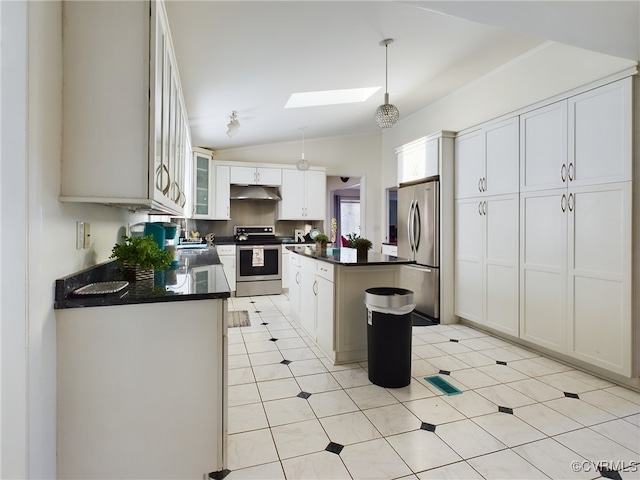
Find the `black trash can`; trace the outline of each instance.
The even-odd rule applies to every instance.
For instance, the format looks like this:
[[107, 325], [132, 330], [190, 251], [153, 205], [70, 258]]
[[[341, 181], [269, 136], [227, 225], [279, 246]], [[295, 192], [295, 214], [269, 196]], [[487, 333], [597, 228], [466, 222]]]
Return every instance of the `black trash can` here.
[[370, 382], [379, 386], [390, 388], [399, 388], [409, 385], [411, 378], [412, 315], [415, 305], [413, 301], [413, 292], [402, 288], [378, 287], [367, 289], [365, 293], [365, 302], [367, 309], [367, 323], [368, 375]]

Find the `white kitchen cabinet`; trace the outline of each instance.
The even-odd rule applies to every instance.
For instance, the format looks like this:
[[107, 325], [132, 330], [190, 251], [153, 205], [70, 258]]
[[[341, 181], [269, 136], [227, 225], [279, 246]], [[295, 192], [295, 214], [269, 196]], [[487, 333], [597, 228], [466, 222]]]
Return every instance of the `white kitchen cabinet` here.
[[216, 251], [222, 264], [224, 273], [231, 292], [236, 292], [236, 245], [216, 245]]
[[627, 78], [521, 115], [521, 192], [626, 181], [632, 180], [631, 166], [632, 130], [631, 96], [632, 92], [631, 78]]
[[282, 289], [289, 289], [289, 271], [290, 251], [283, 246], [281, 256], [282, 260], [281, 265], [281, 275]]
[[65, 5], [63, 24], [63, 68], [65, 75], [63, 90], [63, 143], [61, 189], [60, 201], [99, 203], [135, 209], [183, 215], [190, 189], [191, 153], [190, 133], [180, 80], [163, 3], [155, 2], [71, 2]]
[[456, 138], [455, 171], [456, 179], [455, 184], [456, 198], [465, 198], [489, 195], [511, 194], [519, 192], [519, 131], [518, 116], [497, 122], [484, 125], [478, 129], [464, 134]]
[[519, 233], [518, 218], [518, 194], [464, 199], [456, 201], [456, 223], [455, 246], [456, 255], [455, 296], [456, 315], [514, 336], [518, 336], [518, 237]]
[[281, 169], [277, 168], [245, 166], [231, 166], [230, 173], [230, 184], [249, 185], [280, 186], [282, 183]]
[[193, 153], [194, 163], [193, 167], [194, 173], [193, 186], [193, 205], [191, 218], [217, 220], [226, 220], [230, 219], [230, 199], [229, 166], [225, 165], [221, 165], [216, 162], [212, 161], [212, 152], [202, 149], [195, 148]]
[[333, 343], [334, 319], [334, 268], [332, 264], [301, 256], [300, 261], [301, 266], [300, 275], [300, 302], [305, 308], [300, 317], [300, 324], [312, 340], [316, 342], [323, 351], [332, 352], [334, 348]]
[[278, 204], [277, 215], [277, 220], [324, 220], [326, 209], [326, 175], [325, 171], [319, 170], [313, 170], [301, 171], [293, 169], [282, 169], [282, 185], [280, 190], [282, 199]]
[[521, 292], [521, 334], [524, 339], [623, 375], [630, 376], [632, 363], [631, 280], [631, 182], [617, 183], [526, 193], [522, 199]]
[[399, 185], [404, 183], [413, 182], [434, 176], [439, 175], [439, 163], [438, 138], [424, 137], [404, 145], [396, 149], [397, 161], [397, 181]]
[[577, 186], [619, 182], [632, 180], [631, 154], [632, 144], [632, 76], [622, 80], [594, 89], [568, 99], [569, 121], [569, 151], [568, 178], [571, 186]]
[[288, 295], [290, 303], [290, 312], [291, 316], [296, 322], [300, 323], [301, 307], [301, 256], [297, 254], [289, 253], [289, 290]]
[[520, 127], [521, 135], [520, 150], [521, 172], [521, 192], [559, 188], [566, 187], [568, 158], [568, 136], [567, 99], [526, 113], [520, 116]]

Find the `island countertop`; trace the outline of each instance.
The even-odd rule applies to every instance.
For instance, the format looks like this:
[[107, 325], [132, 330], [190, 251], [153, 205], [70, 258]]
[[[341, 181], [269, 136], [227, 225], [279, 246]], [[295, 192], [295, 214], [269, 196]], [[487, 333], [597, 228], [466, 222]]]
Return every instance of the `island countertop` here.
[[388, 265], [416, 264], [414, 260], [377, 253], [369, 251], [367, 259], [358, 259], [357, 254], [355, 249], [347, 248], [327, 248], [326, 253], [316, 252], [315, 246], [301, 245], [292, 246], [288, 245], [285, 248], [294, 253], [322, 261], [338, 265], [349, 266]]
[[168, 270], [155, 272], [154, 282], [132, 282], [124, 289], [116, 293], [99, 295], [77, 295], [72, 293], [78, 288], [91, 283], [123, 280], [122, 273], [114, 261], [108, 261], [56, 280], [54, 309], [151, 303], [211, 299], [230, 298], [230, 290], [215, 248], [201, 248], [199, 249], [179, 249], [179, 265]]

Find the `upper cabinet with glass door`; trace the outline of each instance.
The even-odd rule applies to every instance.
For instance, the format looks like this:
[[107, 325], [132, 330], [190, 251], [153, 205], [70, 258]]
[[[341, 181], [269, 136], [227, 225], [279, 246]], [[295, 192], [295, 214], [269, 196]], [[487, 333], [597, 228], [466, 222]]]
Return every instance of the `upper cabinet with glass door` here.
[[100, 203], [140, 210], [183, 215], [187, 204], [191, 174], [190, 129], [163, 1], [137, 2], [66, 2], [63, 24], [63, 70], [66, 74], [63, 89], [63, 141], [61, 201]]
[[212, 152], [206, 149], [194, 148], [193, 153], [193, 202], [191, 218], [225, 220], [230, 219], [230, 187], [229, 178], [230, 166], [222, 165], [212, 161]]

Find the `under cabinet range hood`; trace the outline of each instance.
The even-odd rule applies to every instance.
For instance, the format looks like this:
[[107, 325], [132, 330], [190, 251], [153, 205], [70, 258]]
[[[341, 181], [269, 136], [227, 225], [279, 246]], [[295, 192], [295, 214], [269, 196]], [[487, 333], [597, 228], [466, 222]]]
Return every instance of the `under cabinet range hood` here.
[[269, 187], [258, 185], [247, 185], [243, 186], [237, 185], [231, 185], [230, 190], [230, 200], [256, 200], [277, 201], [281, 200], [277, 187]]

